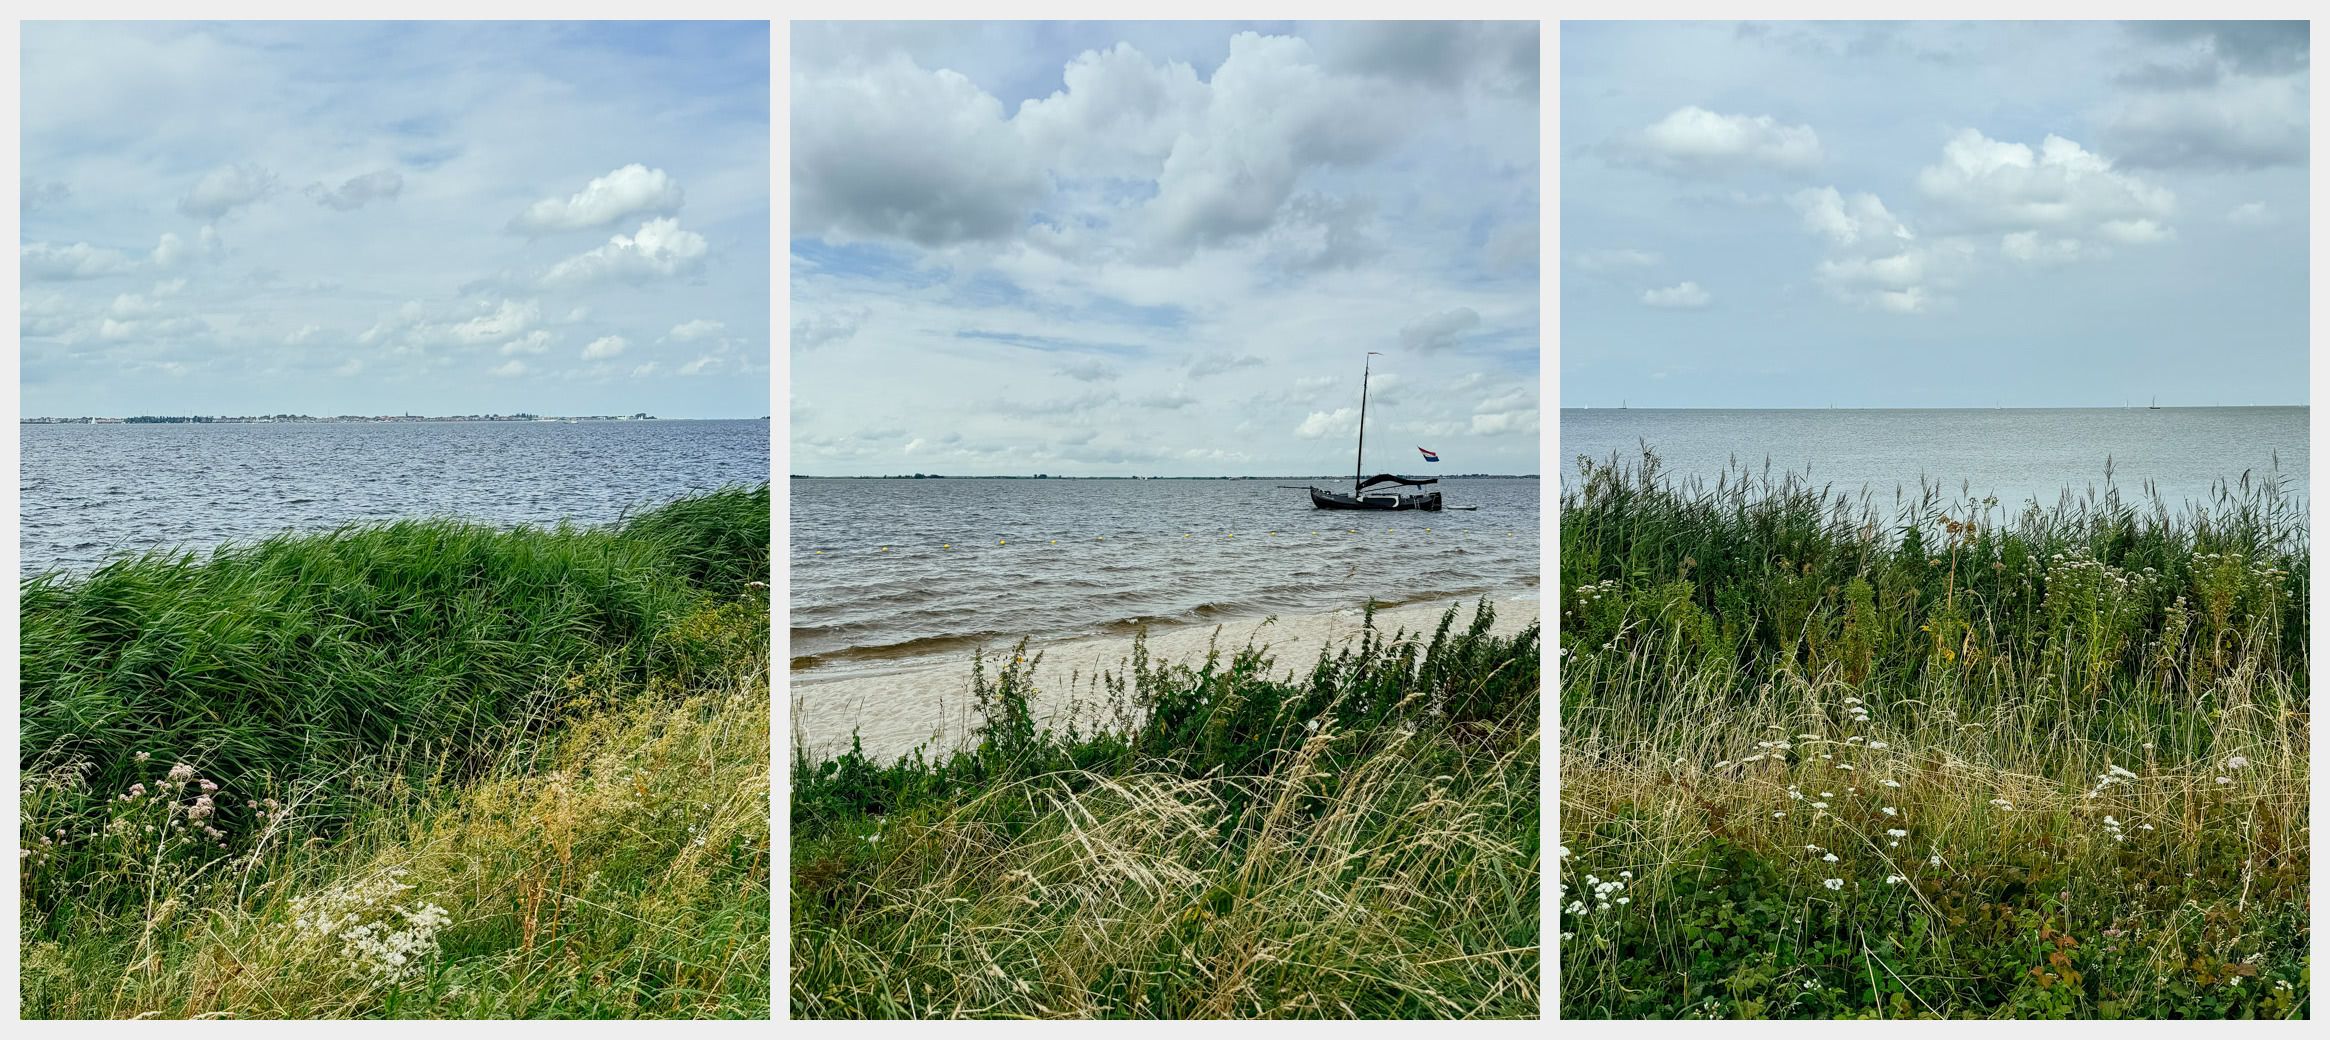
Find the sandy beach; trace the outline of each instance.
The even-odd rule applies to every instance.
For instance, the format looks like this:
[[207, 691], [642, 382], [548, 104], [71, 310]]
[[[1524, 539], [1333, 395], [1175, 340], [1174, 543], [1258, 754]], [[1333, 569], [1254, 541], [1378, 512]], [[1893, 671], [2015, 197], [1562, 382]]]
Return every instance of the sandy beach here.
[[[885, 762], [925, 744], [932, 748], [952, 747], [972, 731], [969, 654], [960, 658], [890, 673], [823, 680], [797, 674], [790, 690], [792, 743], [812, 756], [822, 757], [847, 749], [854, 727], [868, 756]], [[1251, 642], [1268, 646], [1281, 675], [1312, 666], [1322, 647], [1341, 647], [1358, 636], [1363, 611], [1352, 608], [1308, 615], [1151, 629], [1147, 643], [1152, 662], [1200, 662], [1212, 640], [1226, 653]], [[1103, 671], [1124, 671], [1134, 642], [1130, 635], [1031, 642], [1029, 651], [1043, 654], [1037, 673], [1037, 711], [1049, 721], [1080, 693], [1088, 701], [1094, 698], [1092, 677]], [[1472, 617], [1472, 600], [1420, 602], [1377, 610], [1377, 628], [1387, 633], [1402, 628], [1427, 638], [1448, 606], [1461, 603], [1457, 626], [1467, 625]], [[1496, 633], [1512, 633], [1539, 619], [1539, 601], [1509, 594], [1493, 599]], [[990, 653], [1009, 649], [999, 644]]]

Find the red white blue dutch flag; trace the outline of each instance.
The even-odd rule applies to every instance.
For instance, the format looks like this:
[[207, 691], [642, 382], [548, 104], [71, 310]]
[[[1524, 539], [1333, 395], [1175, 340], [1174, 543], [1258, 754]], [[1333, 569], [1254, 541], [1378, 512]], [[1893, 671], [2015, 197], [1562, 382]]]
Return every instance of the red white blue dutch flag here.
[[1439, 457], [1435, 452], [1418, 447], [1423, 457], [1424, 461], [1434, 463], [1439, 462]]

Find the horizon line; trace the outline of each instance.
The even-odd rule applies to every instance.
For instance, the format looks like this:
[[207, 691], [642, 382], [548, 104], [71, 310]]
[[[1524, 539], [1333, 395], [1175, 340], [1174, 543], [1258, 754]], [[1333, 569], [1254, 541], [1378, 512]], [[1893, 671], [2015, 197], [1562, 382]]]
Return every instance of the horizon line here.
[[1605, 410], [1682, 411], [1980, 411], [2092, 410], [2107, 411], [2130, 410], [2200, 410], [2240, 408], [2302, 408], [2311, 406], [2306, 402], [2270, 403], [2154, 405], [1976, 405], [1797, 405], [1775, 406], [1740, 405], [1658, 405], [1634, 406], [1623, 403], [1619, 405], [1559, 405], [1559, 411]]

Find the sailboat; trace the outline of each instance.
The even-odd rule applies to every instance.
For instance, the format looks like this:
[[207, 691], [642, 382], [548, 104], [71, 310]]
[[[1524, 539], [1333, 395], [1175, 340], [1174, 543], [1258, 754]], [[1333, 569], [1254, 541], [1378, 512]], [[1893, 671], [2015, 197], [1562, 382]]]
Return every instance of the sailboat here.
[[[1421, 487], [1437, 483], [1437, 478], [1413, 479], [1385, 473], [1363, 479], [1364, 433], [1368, 381], [1371, 374], [1371, 361], [1363, 363], [1363, 388], [1359, 422], [1353, 492], [1346, 494], [1313, 486], [1308, 488], [1313, 507], [1319, 509], [1409, 510], [1442, 511], [1442, 497], [1439, 491], [1405, 494], [1392, 490], [1402, 486]], [[1369, 357], [1378, 356], [1381, 352], [1369, 352]]]

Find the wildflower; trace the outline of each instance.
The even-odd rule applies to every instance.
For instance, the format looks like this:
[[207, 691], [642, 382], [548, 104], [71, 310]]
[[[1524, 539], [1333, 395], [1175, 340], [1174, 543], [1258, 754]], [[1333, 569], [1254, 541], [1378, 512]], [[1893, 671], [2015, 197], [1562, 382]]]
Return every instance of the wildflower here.
[[140, 751], [135, 754], [136, 761], [143, 762], [149, 760], [150, 754], [145, 751]]
[[1838, 862], [1839, 858], [1834, 852], [1826, 854], [1822, 856], [1823, 861], [1833, 863]]
[[1715, 763], [1713, 768], [1718, 770], [1726, 768], [1734, 764], [1731, 760], [1722, 760]]
[[1848, 763], [1837, 763], [1835, 768], [1842, 770], [1851, 771], [1855, 770], [1855, 766]]
[[2230, 785], [2233, 781], [2228, 776], [2218, 776], [2215, 780], [2216, 783], [2220, 785]]
[[1829, 803], [1825, 801], [1816, 801], [1811, 803], [1813, 808], [1818, 809], [1826, 809], [1829, 805]]
[[1623, 879], [1631, 879], [1633, 876], [1630, 870], [1621, 870], [1618, 876]]
[[1571, 855], [1571, 851], [1566, 846], [1557, 844], [1557, 858], [1566, 859]]
[[1895, 885], [1907, 879], [1903, 876], [1899, 875], [1888, 874], [1885, 878], [1886, 885]]
[[1939, 868], [1943, 865], [1943, 859], [1939, 853], [1934, 853], [1929, 858], [1928, 862], [1930, 866]]
[[1784, 811], [1776, 811], [1771, 815], [1776, 819], [1785, 818], [1786, 814]]
[[194, 775], [194, 768], [190, 765], [181, 762], [176, 764], [168, 771], [167, 778], [170, 782], [180, 784], [192, 779]]
[[2249, 763], [2245, 757], [2236, 755], [2230, 758], [2226, 761], [2227, 768], [2231, 770], [2238, 770], [2246, 767]]
[[1833, 792], [1823, 791], [1819, 793], [1821, 798], [1829, 798], [1834, 797]]
[[1620, 897], [1615, 900], [1615, 902], [1620, 905], [1625, 905], [1631, 902], [1630, 897]]
[[1902, 786], [1899, 782], [1891, 779], [1887, 779], [1881, 782], [1886, 787], [1899, 789]]
[[1909, 834], [1906, 829], [1893, 828], [1886, 831], [1887, 835], [1893, 837], [1905, 837]]
[[1887, 816], [1896, 816], [1897, 812], [1896, 808], [1891, 806], [1883, 806], [1880, 811]]
[[1816, 852], [1822, 851], [1821, 847], [1815, 844], [1807, 844], [1805, 847], [1807, 851]]
[[1836, 878], [1830, 878], [1823, 881], [1823, 885], [1832, 891], [1840, 890], [1843, 885], [1843, 880]]
[[1802, 801], [1805, 795], [1797, 788], [1791, 785], [1786, 792], [1791, 800]]
[[2011, 803], [2007, 800], [2003, 798], [1995, 798], [1989, 803], [1996, 807], [2010, 810], [2013, 808]]
[[[2138, 774], [2116, 765], [2109, 765], [2107, 769], [2107, 775], [2123, 779], [2136, 779]], [[2150, 744], [2144, 745], [2149, 749]]]

